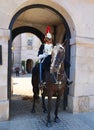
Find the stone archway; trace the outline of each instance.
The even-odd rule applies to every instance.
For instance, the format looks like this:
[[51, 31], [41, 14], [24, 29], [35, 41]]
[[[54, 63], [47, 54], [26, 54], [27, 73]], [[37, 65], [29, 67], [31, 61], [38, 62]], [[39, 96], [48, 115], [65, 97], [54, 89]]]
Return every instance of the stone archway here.
[[[12, 30], [13, 26], [15, 22], [15, 21], [20, 14], [25, 11], [31, 8], [33, 9], [34, 8], [45, 8], [52, 11], [53, 12], [58, 16], [61, 18], [62, 22], [63, 23], [66, 30], [66, 33], [65, 38], [70, 39], [71, 37], [71, 35], [69, 27], [65, 19], [62, 14], [61, 14], [55, 9], [47, 5], [39, 4], [33, 4], [35, 5], [30, 5], [23, 8], [18, 11], [13, 17], [9, 26], [9, 29]], [[8, 81], [8, 86], [11, 86], [11, 79], [10, 81], [11, 73], [10, 75], [11, 69], [11, 59], [10, 61], [11, 57], [11, 53], [12, 41], [13, 38], [12, 37], [14, 37], [12, 33], [14, 32], [11, 32], [11, 36], [9, 43], [9, 48], [8, 63], [8, 67], [9, 65], [8, 70], [8, 78], [9, 76]], [[67, 57], [70, 62], [70, 51], [69, 42], [66, 47], [66, 59]], [[69, 72], [68, 70], [68, 74], [69, 76]], [[9, 96], [10, 98], [10, 93]]]
[[[14, 23], [17, 17], [18, 16], [24, 11], [28, 10], [30, 8], [43, 8], [43, 7], [52, 11], [55, 13], [56, 13], [56, 15], [60, 17], [62, 19], [62, 23], [63, 23], [66, 30], [66, 33], [65, 38], [70, 39], [71, 36], [69, 27], [65, 19], [58, 11], [53, 8], [52, 8], [49, 6], [45, 5], [41, 5], [37, 4], [39, 5], [32, 5], [25, 7], [16, 13], [13, 18], [10, 24], [9, 28], [12, 30], [13, 25], [13, 21]], [[18, 28], [13, 30], [12, 33], [10, 42], [9, 46], [9, 50], [10, 50], [12, 43], [11, 42], [14, 37], [20, 33], [20, 29], [22, 29], [22, 27], [20, 27]], [[70, 51], [69, 42], [66, 47], [66, 56], [68, 59], [69, 61], [70, 59]], [[9, 64], [9, 68], [8, 73], [9, 74], [8, 77], [12, 76], [11, 75], [10, 73], [11, 67], [10, 66], [11, 62], [12, 61], [8, 60]], [[9, 79], [8, 82], [9, 86], [11, 86], [11, 79]], [[10, 91], [9, 92], [9, 98], [11, 98]], [[9, 60], [11, 56], [11, 55], [12, 54], [9, 54]], [[30, 29], [33, 29], [32, 33], [33, 31], [34, 33], [34, 29], [33, 28]], [[25, 29], [24, 33], [26, 31]], [[8, 52], [10, 53], [10, 51]], [[41, 40], [41, 37], [40, 38]]]
[[[51, 7], [46, 5], [32, 5], [28, 6], [22, 9], [16, 13], [11, 21], [9, 28], [11, 31], [13, 26], [13, 25], [17, 17], [18, 16], [24, 11], [30, 8], [37, 8], [38, 7], [43, 8], [44, 7], [48, 9], [54, 11], [52, 12], [56, 13], [56, 15], [60, 17], [62, 19], [62, 23], [63, 23], [66, 30], [66, 33], [65, 38], [69, 39], [68, 40], [71, 38], [71, 35], [69, 27], [65, 19], [62, 14], [61, 15], [58, 11]], [[11, 76], [11, 72], [10, 74], [11, 70], [11, 60], [8, 60], [8, 67], [9, 65], [8, 70], [8, 86], [11, 86], [11, 77], [10, 79]], [[12, 42], [14, 35], [13, 37], [13, 33], [12, 31], [11, 36], [9, 43], [9, 52], [8, 59], [11, 59], [11, 50]], [[69, 41], [68, 42], [68, 43], [66, 47], [67, 52], [66, 50], [66, 56], [68, 59], [69, 61], [70, 59], [70, 50]], [[10, 90], [11, 90], [9, 87], [9, 100], [11, 98], [10, 94]]]

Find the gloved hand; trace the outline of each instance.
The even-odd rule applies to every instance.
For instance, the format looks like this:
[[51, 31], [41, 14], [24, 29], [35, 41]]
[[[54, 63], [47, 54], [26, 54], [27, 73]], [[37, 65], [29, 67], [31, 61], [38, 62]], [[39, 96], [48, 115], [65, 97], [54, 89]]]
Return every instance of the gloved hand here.
[[39, 59], [40, 59], [44, 58], [48, 56], [46, 53], [41, 54], [39, 55]]

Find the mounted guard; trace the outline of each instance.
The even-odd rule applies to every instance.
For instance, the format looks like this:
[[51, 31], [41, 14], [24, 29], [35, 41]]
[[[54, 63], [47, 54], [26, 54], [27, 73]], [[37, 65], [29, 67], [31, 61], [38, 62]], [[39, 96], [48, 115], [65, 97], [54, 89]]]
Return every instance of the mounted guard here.
[[[64, 46], [63, 48], [62, 44], [58, 44], [53, 48], [52, 55], [50, 52], [45, 58], [42, 63], [43, 66], [44, 61], [47, 57], [51, 56], [50, 63], [51, 61], [51, 63], [47, 69], [47, 65], [46, 67], [46, 71], [43, 72], [44, 75], [43, 78], [44, 79], [46, 83], [45, 87], [42, 87], [42, 104], [43, 112], [47, 112], [47, 125], [46, 123], [47, 127], [48, 127], [52, 126], [51, 121], [51, 106], [52, 96], [55, 95], [56, 95], [57, 98], [56, 99], [55, 109], [54, 114], [55, 114], [54, 121], [58, 123], [59, 121], [60, 123], [60, 120], [58, 116], [58, 109], [60, 104], [60, 100], [67, 86], [67, 78], [64, 67], [65, 51]], [[31, 112], [35, 112], [35, 104], [36, 96], [38, 91], [37, 91], [39, 87], [38, 86], [39, 82], [37, 81], [40, 81], [39, 78], [38, 72], [36, 75], [32, 74], [32, 78], [33, 92], [34, 92], [32, 108]], [[48, 108], [46, 108], [45, 100], [45, 96], [48, 96]], [[57, 83], [53, 83], [53, 81], [51, 77], [53, 77], [54, 74], [56, 80], [58, 81]], [[43, 56], [42, 54], [39, 56]], [[45, 50], [45, 45], [44, 48]], [[55, 75], [56, 72], [56, 77]]]
[[[45, 85], [46, 83], [47, 82], [43, 81], [43, 71], [47, 70], [50, 71], [51, 59], [52, 52], [53, 46], [53, 41], [51, 31], [51, 29], [49, 25], [46, 29], [46, 33], [44, 39], [44, 44], [41, 45], [39, 49], [38, 55], [39, 59], [39, 70], [40, 76], [39, 74], [40, 78], [40, 81], [39, 86]], [[56, 82], [52, 74], [52, 79], [54, 83]]]
[[[51, 60], [52, 56], [53, 44], [53, 40], [51, 32], [51, 29], [49, 25], [46, 29], [46, 33], [44, 39], [44, 44], [41, 45], [39, 49], [38, 55], [39, 59], [39, 76], [40, 78], [39, 83], [39, 87], [44, 86], [42, 85], [46, 85], [46, 82], [45, 82], [43, 77], [46, 75], [43, 75], [43, 73], [46, 69], [46, 71], [50, 71]], [[57, 80], [53, 74], [51, 74], [51, 76], [52, 82], [57, 84]], [[71, 82], [68, 78], [67, 80], [67, 84], [69, 85], [73, 82], [72, 81]], [[65, 40], [64, 44], [66, 42]], [[65, 63], [65, 60], [64, 61]]]

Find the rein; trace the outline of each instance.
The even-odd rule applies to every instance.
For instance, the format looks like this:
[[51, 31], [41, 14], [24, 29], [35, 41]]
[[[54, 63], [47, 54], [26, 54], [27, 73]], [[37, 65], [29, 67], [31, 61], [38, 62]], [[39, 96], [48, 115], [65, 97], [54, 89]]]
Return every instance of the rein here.
[[63, 71], [60, 71], [61, 67], [61, 63], [59, 69], [57, 72], [53, 73], [53, 75], [55, 79], [57, 84], [59, 85], [65, 82], [64, 79], [65, 81], [65, 70], [63, 68]]
[[66, 74], [64, 68], [64, 63], [65, 55], [65, 51], [64, 47], [60, 44], [57, 44], [57, 46], [55, 46], [52, 53], [53, 54], [52, 57], [53, 55], [52, 59], [52, 63], [50, 69], [50, 70], [54, 76], [55, 80], [56, 80], [56, 84], [59, 86], [64, 83], [66, 82]]

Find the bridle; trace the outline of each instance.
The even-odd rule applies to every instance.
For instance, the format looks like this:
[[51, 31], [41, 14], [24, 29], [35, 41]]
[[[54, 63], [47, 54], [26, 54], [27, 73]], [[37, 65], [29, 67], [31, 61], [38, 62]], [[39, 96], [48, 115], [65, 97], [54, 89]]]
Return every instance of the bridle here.
[[[64, 66], [65, 52], [65, 51], [64, 47], [60, 44], [59, 44], [53, 48], [52, 55], [52, 60], [51, 64], [50, 71], [53, 75], [56, 81], [57, 82], [59, 83], [57, 84], [61, 84], [62, 83], [64, 78], [63, 77], [65, 73]], [[60, 81], [59, 78], [59, 77], [61, 77]], [[62, 66], [63, 70], [61, 68]]]

